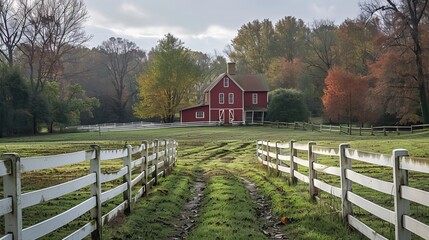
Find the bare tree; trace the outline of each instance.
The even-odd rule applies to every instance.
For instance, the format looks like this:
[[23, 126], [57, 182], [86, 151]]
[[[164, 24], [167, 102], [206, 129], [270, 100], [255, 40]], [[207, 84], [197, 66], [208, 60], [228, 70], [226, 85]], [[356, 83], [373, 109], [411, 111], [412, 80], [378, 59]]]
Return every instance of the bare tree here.
[[26, 26], [27, 16], [30, 9], [27, 0], [21, 0], [17, 1], [11, 0], [0, 0], [0, 53], [5, 60], [11, 65], [14, 63], [14, 51], [20, 42]]
[[332, 68], [335, 64], [338, 56], [337, 52], [334, 47], [337, 43], [336, 32], [337, 28], [333, 21], [327, 20], [320, 20], [313, 23], [312, 31], [307, 38], [306, 43], [308, 53], [306, 57], [304, 57], [304, 62], [310, 66], [318, 69], [322, 71], [327, 74], [328, 70]]
[[418, 85], [419, 91], [420, 106], [424, 122], [429, 123], [429, 115], [428, 82], [425, 76], [424, 67], [422, 46], [421, 42], [424, 29], [422, 26], [424, 24], [423, 20], [428, 17], [427, 14], [429, 0], [402, 0], [398, 1], [390, 0], [373, 0], [365, 2], [361, 5], [362, 10], [370, 17], [380, 15], [384, 21], [385, 26], [390, 26], [392, 30], [389, 35], [394, 39], [402, 39], [403, 42], [407, 42], [411, 38], [412, 45], [408, 48], [413, 52], [417, 71], [414, 78]]
[[111, 82], [115, 91], [113, 98], [114, 110], [118, 121], [121, 122], [125, 120], [125, 113], [130, 100], [137, 94], [137, 88], [136, 77], [143, 66], [143, 62], [146, 57], [145, 52], [139, 49], [135, 43], [126, 39], [112, 37], [102, 43], [99, 49], [107, 58], [105, 65], [111, 76]]
[[198, 67], [200, 76], [194, 87], [196, 89], [192, 89], [190, 96], [193, 96], [196, 104], [200, 104], [204, 103], [204, 91], [215, 78], [220, 74], [224, 72], [227, 64], [226, 59], [222, 56], [217, 54], [213, 55], [206, 54], [199, 52], [191, 52], [191, 57], [196, 63]]
[[88, 14], [85, 6], [82, 0], [46, 0], [44, 1], [32, 1], [27, 8], [32, 9], [27, 16], [25, 30], [23, 34], [22, 43], [18, 46], [22, 53], [21, 59], [24, 67], [27, 71], [30, 82], [33, 121], [33, 131], [37, 134], [37, 125], [38, 115], [43, 115], [38, 112], [41, 108], [39, 102], [42, 92], [47, 81], [57, 81], [63, 72], [63, 63], [67, 59], [63, 58], [75, 48], [81, 46], [91, 38], [85, 34], [83, 25], [87, 18]]
[[49, 80], [57, 80], [62, 72], [62, 64], [66, 59], [62, 58], [74, 48], [81, 46], [91, 38], [85, 34], [83, 25], [87, 18], [87, 10], [82, 0], [48, 0], [46, 1], [36, 1], [32, 3], [31, 11], [27, 18], [28, 23], [25, 30], [23, 43], [19, 45], [24, 57], [24, 64], [27, 65], [29, 77], [33, 94], [43, 91], [44, 81]]

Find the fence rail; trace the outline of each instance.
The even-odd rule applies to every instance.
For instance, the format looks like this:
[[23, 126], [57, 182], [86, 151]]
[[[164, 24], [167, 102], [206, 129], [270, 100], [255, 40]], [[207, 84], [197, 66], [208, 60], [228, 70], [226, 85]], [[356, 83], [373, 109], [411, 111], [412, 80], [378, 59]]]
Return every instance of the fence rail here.
[[[140, 145], [135, 147], [128, 145], [124, 149], [112, 150], [101, 150], [98, 145], [91, 145], [91, 150], [48, 156], [21, 158], [17, 153], [3, 154], [0, 163], [0, 175], [3, 179], [3, 194], [4, 198], [0, 200], [0, 215], [4, 217], [6, 234], [1, 239], [21, 240], [35, 239], [46, 235], [62, 227], [86, 213], [90, 213], [92, 219], [64, 239], [83, 239], [90, 235], [92, 239], [102, 239], [102, 227], [121, 212], [130, 213], [136, 201], [144, 195], [150, 187], [158, 182], [158, 178], [167, 174], [175, 164], [177, 160], [177, 143], [173, 140], [156, 140], [150, 143], [145, 141]], [[26, 172], [61, 167], [83, 162], [88, 160], [90, 170], [88, 174], [64, 183], [24, 193], [21, 190], [21, 174]], [[29, 227], [23, 228], [23, 220], [22, 213], [23, 209], [49, 201], [89, 186], [91, 195], [79, 204], [57, 215]], [[123, 166], [119, 171], [112, 173], [101, 172], [101, 161], [112, 161], [114, 159], [122, 159]], [[123, 197], [122, 202], [107, 213], [102, 215], [104, 203], [121, 194]], [[123, 183], [111, 189], [103, 189], [103, 183], [119, 180]], [[138, 187], [137, 191], [133, 194], [132, 187]]]
[[187, 127], [210, 126], [214, 126], [218, 124], [217, 122], [195, 122], [183, 123], [179, 122], [169, 123], [158, 123], [146, 122], [140, 121], [142, 122], [119, 123], [109, 123], [90, 125], [85, 125], [69, 127], [67, 128], [73, 128], [84, 131], [102, 132], [123, 131], [140, 130], [151, 129], [174, 128]]
[[[354, 205], [389, 223], [393, 224], [395, 228], [395, 240], [406, 240], [411, 239], [411, 232], [425, 239], [429, 239], [429, 226], [413, 217], [410, 212], [410, 201], [429, 208], [429, 192], [408, 185], [408, 172], [412, 171], [429, 175], [429, 159], [412, 158], [408, 156], [408, 151], [404, 149], [397, 149], [393, 151], [391, 156], [366, 152], [350, 148], [349, 144], [342, 144], [337, 148], [320, 147], [313, 142], [306, 144], [300, 144], [293, 141], [286, 143], [263, 141], [257, 141], [256, 153], [258, 161], [267, 166], [269, 173], [274, 169], [279, 173], [289, 173], [290, 183], [295, 183], [299, 180], [309, 184], [309, 194], [314, 199], [320, 190], [341, 199], [341, 210], [343, 219], [369, 239], [387, 239], [362, 222], [353, 212]], [[382, 193], [390, 195], [394, 198], [393, 211], [368, 200], [352, 191], [352, 183], [356, 183]], [[388, 167], [391, 171], [393, 176], [392, 181], [385, 181], [362, 174], [351, 169], [354, 161], [363, 162], [371, 165]], [[339, 160], [339, 167], [323, 165], [317, 162], [317, 155], [330, 156]], [[318, 177], [317, 172], [340, 177], [339, 187], [327, 183]], [[298, 165], [308, 167], [308, 173], [304, 174], [298, 171]], [[297, 151], [302, 151], [299, 158]]]
[[429, 124], [425, 124], [405, 126], [380, 126], [362, 127], [358, 127], [338, 125], [330, 125], [318, 124], [303, 122], [295, 122], [291, 123], [285, 122], [276, 122], [264, 121], [263, 124], [266, 125], [270, 125], [274, 127], [283, 127], [297, 129], [316, 131], [325, 132], [332, 132], [340, 134], [350, 134], [348, 135], [356, 134], [363, 135], [365, 134], [370, 135], [381, 134], [386, 135], [389, 133], [397, 134], [398, 135], [402, 133], [410, 133], [412, 134], [423, 131], [429, 131]]

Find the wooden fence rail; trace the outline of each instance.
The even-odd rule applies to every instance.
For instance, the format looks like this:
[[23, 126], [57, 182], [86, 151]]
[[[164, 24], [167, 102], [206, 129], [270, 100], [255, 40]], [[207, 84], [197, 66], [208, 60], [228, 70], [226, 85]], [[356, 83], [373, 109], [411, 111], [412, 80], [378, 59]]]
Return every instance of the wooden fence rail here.
[[[102, 227], [121, 212], [131, 213], [134, 203], [145, 194], [150, 187], [158, 182], [158, 177], [166, 175], [177, 162], [177, 143], [173, 140], [157, 140], [153, 142], [144, 142], [138, 146], [127, 145], [125, 149], [111, 150], [101, 150], [98, 145], [91, 145], [91, 150], [81, 151], [72, 153], [48, 156], [21, 158], [17, 153], [4, 154], [0, 162], [0, 175], [3, 179], [4, 198], [0, 200], [0, 216], [4, 216], [6, 235], [0, 237], [1, 240], [25, 240], [35, 239], [46, 235], [60, 228], [86, 213], [90, 212], [91, 220], [64, 239], [82, 239], [90, 235], [92, 239], [102, 239]], [[21, 193], [21, 174], [26, 172], [61, 167], [84, 162], [89, 160], [90, 170], [88, 174], [79, 178], [53, 186], [25, 193]], [[23, 228], [23, 220], [22, 213], [23, 209], [55, 199], [89, 186], [91, 194], [86, 200], [64, 212], [29, 227]], [[101, 171], [101, 162], [122, 158], [123, 167], [115, 173], [106, 173]], [[104, 203], [121, 194], [123, 198], [122, 202], [107, 213], [102, 215]], [[123, 181], [119, 186], [103, 191], [102, 184], [113, 181], [119, 181]], [[132, 191], [133, 187], [138, 187], [138, 191]]]
[[[268, 170], [275, 169], [280, 173], [287, 173], [292, 184], [299, 180], [309, 184], [309, 192], [311, 197], [315, 197], [320, 190], [341, 199], [341, 210], [343, 219], [369, 239], [387, 239], [386, 237], [378, 233], [357, 218], [359, 217], [353, 214], [353, 206], [355, 205], [377, 217], [395, 226], [395, 240], [409, 240], [412, 233], [425, 239], [429, 239], [429, 225], [415, 219], [410, 212], [410, 201], [429, 208], [429, 192], [408, 185], [408, 172], [411, 171], [425, 174], [429, 174], [429, 159], [412, 158], [408, 156], [408, 151], [404, 149], [397, 149], [393, 151], [391, 156], [366, 152], [350, 148], [349, 144], [342, 144], [337, 148], [331, 148], [318, 146], [313, 142], [302, 144], [292, 141], [285, 143], [265, 141], [257, 141], [256, 150], [258, 161], [267, 166]], [[394, 200], [393, 210], [387, 209], [360, 196], [352, 191], [352, 182], [392, 196]], [[373, 165], [386, 167], [392, 170], [393, 176], [392, 181], [385, 181], [364, 175], [351, 169], [354, 161], [362, 162]], [[316, 162], [318, 154], [338, 158], [339, 166], [327, 166]], [[339, 187], [331, 185], [317, 177], [317, 172], [340, 177]], [[298, 165], [308, 167], [308, 174], [304, 174], [298, 171]], [[299, 155], [305, 155], [306, 159], [298, 157], [297, 151], [308, 153]]]
[[381, 134], [386, 135], [389, 133], [398, 135], [402, 133], [408, 133], [413, 134], [417, 132], [425, 131], [429, 131], [429, 124], [414, 125], [406, 126], [382, 126], [360, 127], [350, 126], [336, 125], [332, 125], [318, 124], [303, 122], [295, 122], [291, 123], [285, 122], [276, 122], [264, 121], [263, 124], [266, 125], [270, 125], [274, 127], [283, 127], [296, 129], [316, 131], [325, 132], [332, 132], [340, 134], [346, 134], [353, 135], [351, 134], [360, 135], [370, 135]]

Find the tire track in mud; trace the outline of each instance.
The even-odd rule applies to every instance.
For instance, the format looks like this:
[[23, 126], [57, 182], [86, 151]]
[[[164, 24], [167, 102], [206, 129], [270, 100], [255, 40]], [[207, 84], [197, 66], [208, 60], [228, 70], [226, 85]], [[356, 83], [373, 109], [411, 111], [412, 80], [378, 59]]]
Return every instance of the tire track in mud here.
[[191, 197], [189, 201], [184, 206], [180, 215], [180, 222], [174, 226], [175, 230], [173, 235], [168, 239], [178, 240], [185, 239], [189, 233], [196, 224], [198, 218], [204, 191], [206, 187], [206, 180], [201, 177], [203, 176], [198, 176], [195, 181], [195, 183], [191, 189]]
[[[247, 189], [252, 200], [257, 217], [262, 224], [262, 226], [259, 230], [267, 237], [271, 239], [288, 239], [285, 234], [283, 234], [280, 228], [281, 224], [281, 221], [276, 222], [275, 218], [272, 214], [272, 210], [269, 202], [259, 191], [256, 185], [248, 180], [240, 176], [228, 169], [222, 167], [215, 169], [210, 169], [201, 176], [201, 172], [194, 186], [191, 191], [192, 195], [191, 200], [186, 204], [182, 213], [182, 224], [177, 227], [181, 229], [180, 235], [179, 233], [171, 239], [184, 239], [194, 227], [198, 224], [197, 220], [199, 211], [201, 207], [201, 202], [204, 197], [203, 192], [207, 183], [208, 175], [224, 175], [235, 176], [240, 179], [246, 189]], [[197, 166], [209, 160], [218, 160], [221, 162], [226, 162], [234, 160], [237, 155], [239, 156], [252, 149], [252, 142], [248, 142], [242, 143], [235, 147], [228, 149], [228, 143], [223, 142], [217, 146], [210, 147], [205, 150], [208, 155], [200, 157], [200, 159], [196, 159]], [[257, 174], [275, 186], [277, 191], [285, 194], [284, 190], [272, 182], [268, 177], [253, 170], [252, 173]], [[183, 155], [187, 157], [201, 153], [199, 152]], [[232, 156], [226, 159], [230, 154]]]

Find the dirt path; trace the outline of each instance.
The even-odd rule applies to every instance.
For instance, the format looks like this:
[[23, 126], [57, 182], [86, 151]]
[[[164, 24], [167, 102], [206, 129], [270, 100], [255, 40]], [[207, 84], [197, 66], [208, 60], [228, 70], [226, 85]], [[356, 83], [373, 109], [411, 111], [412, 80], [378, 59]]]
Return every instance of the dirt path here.
[[196, 179], [195, 183], [191, 190], [191, 199], [185, 205], [181, 213], [180, 219], [179, 223], [175, 225], [175, 233], [170, 239], [176, 240], [185, 239], [186, 237], [195, 225], [198, 217], [204, 190], [205, 190], [206, 183], [203, 179], [199, 178], [200, 179]]
[[[186, 154], [186, 158], [198, 157], [194, 160], [198, 169], [195, 173], [196, 179], [195, 183], [191, 191], [191, 197], [189, 201], [185, 206], [181, 214], [180, 222], [176, 227], [175, 234], [171, 239], [183, 239], [202, 221], [198, 219], [200, 208], [204, 208], [201, 203], [208, 178], [215, 172], [215, 175], [228, 176], [236, 176], [242, 181], [238, 181], [247, 189], [250, 196], [252, 204], [256, 214], [256, 219], [262, 224], [259, 224], [260, 228], [255, 230], [262, 232], [267, 238], [274, 239], [288, 239], [281, 231], [281, 223], [280, 219], [273, 216], [269, 201], [260, 194], [255, 184], [240, 176], [236, 168], [229, 168], [234, 162], [237, 157], [245, 154], [249, 149], [253, 150], [253, 146], [249, 143], [242, 143], [237, 145], [233, 145], [223, 142], [217, 145], [206, 148], [204, 152]], [[206, 170], [205, 175], [202, 169]]]
[[272, 239], [288, 239], [285, 234], [283, 234], [280, 228], [282, 222], [275, 218], [272, 214], [272, 210], [268, 202], [264, 196], [258, 193], [258, 190], [255, 184], [247, 180], [248, 179], [241, 178], [245, 186], [249, 191], [251, 198], [255, 202], [256, 206], [256, 211], [260, 220], [264, 222], [264, 224], [261, 230], [266, 236]]

